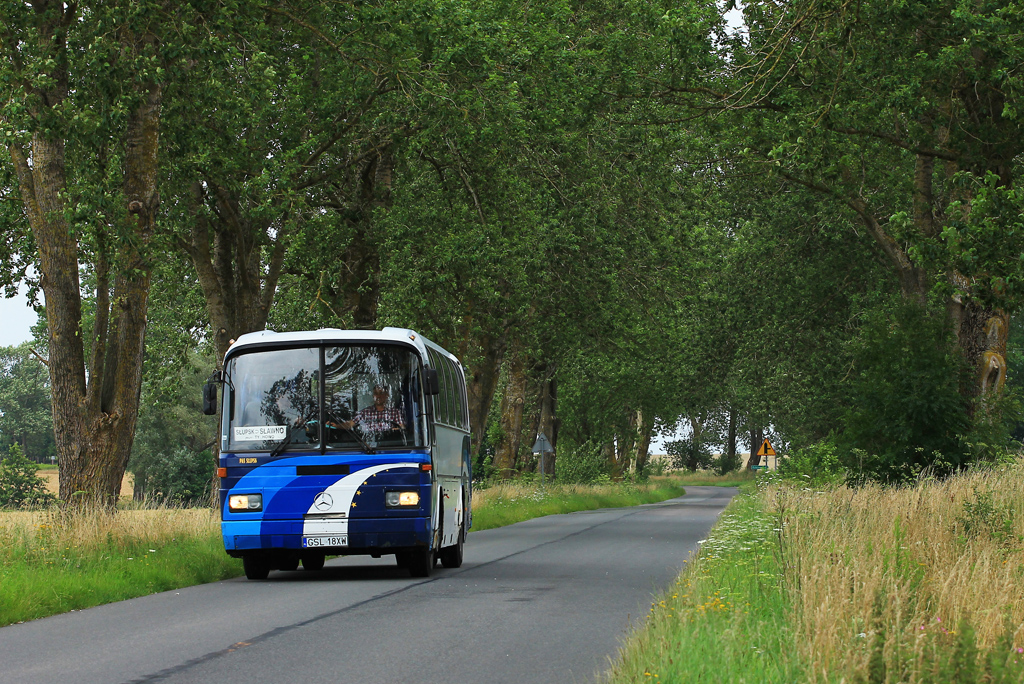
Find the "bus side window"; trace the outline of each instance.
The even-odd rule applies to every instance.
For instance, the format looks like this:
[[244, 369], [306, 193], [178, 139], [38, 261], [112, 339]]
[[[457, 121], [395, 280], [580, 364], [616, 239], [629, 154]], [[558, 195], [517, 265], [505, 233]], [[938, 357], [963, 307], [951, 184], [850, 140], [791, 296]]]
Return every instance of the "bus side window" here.
[[439, 387], [440, 391], [433, 398], [435, 410], [434, 412], [435, 422], [443, 424], [447, 424], [447, 406], [445, 398], [445, 379], [442, 361], [439, 356], [433, 349], [428, 350], [432, 367], [437, 370]]
[[447, 364], [447, 359], [439, 356], [441, 371], [441, 401], [443, 405], [444, 422], [447, 426], [452, 424], [452, 417], [450, 397], [451, 385], [451, 380], [449, 370]]
[[454, 391], [454, 379], [451, 370], [451, 361], [447, 358], [443, 356], [442, 361], [444, 368], [445, 379], [444, 390], [445, 400], [447, 405], [448, 425], [454, 426], [457, 421], [453, 399]]
[[457, 370], [451, 359], [445, 359], [449, 375], [449, 394], [450, 416], [450, 425], [457, 427], [461, 426], [460, 410], [461, 408], [459, 399], [460, 391], [457, 376]]
[[468, 421], [467, 396], [467, 391], [465, 383], [465, 376], [461, 367], [455, 366], [455, 373], [457, 380], [457, 395], [456, 400], [458, 405], [459, 421], [459, 426], [465, 430], [469, 430]]

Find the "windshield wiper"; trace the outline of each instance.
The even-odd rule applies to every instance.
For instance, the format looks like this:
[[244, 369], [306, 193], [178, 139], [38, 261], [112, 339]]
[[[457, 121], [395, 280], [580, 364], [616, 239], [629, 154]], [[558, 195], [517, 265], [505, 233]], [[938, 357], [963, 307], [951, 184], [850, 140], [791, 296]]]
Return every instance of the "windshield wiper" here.
[[278, 443], [270, 453], [269, 457], [272, 459], [275, 458], [281, 454], [286, 446], [291, 442], [291, 430], [289, 425], [285, 425], [286, 431], [285, 438]]
[[345, 426], [339, 423], [338, 425], [350, 433], [359, 443], [367, 454], [375, 454], [375, 447], [371, 447], [368, 443], [364, 441], [354, 428]]
[[376, 449], [367, 443], [354, 428], [346, 426], [344, 422], [338, 421], [330, 420], [325, 422], [324, 426], [323, 434], [321, 438], [321, 453], [324, 453], [328, 445], [328, 441], [327, 430], [330, 429], [334, 430], [343, 429], [355, 439], [367, 454], [376, 454]]

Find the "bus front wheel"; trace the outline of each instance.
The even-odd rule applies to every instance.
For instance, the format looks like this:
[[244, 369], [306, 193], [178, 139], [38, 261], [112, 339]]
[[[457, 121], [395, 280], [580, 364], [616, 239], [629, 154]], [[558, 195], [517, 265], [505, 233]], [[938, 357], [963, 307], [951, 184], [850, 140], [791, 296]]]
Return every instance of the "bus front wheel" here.
[[250, 580], [262, 580], [267, 578], [271, 569], [270, 564], [267, 558], [261, 555], [247, 555], [243, 557], [243, 569], [246, 577]]
[[452, 569], [461, 567], [463, 562], [464, 550], [464, 528], [461, 527], [458, 535], [458, 540], [455, 545], [442, 548], [439, 554], [441, 563], [443, 567]]
[[302, 556], [301, 560], [304, 571], [318, 571], [323, 569], [325, 562], [325, 554], [311, 554]]
[[408, 560], [408, 569], [412, 577], [429, 577], [435, 563], [435, 555], [433, 549], [419, 548], [409, 553]]

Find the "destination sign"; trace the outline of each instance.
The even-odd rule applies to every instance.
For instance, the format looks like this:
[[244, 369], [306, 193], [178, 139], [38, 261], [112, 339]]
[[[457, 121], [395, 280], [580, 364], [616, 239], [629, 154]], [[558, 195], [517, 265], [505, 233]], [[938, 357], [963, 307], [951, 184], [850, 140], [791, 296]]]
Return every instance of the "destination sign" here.
[[287, 427], [283, 425], [266, 425], [262, 426], [252, 426], [234, 427], [233, 434], [235, 441], [281, 441], [285, 439], [287, 435]]

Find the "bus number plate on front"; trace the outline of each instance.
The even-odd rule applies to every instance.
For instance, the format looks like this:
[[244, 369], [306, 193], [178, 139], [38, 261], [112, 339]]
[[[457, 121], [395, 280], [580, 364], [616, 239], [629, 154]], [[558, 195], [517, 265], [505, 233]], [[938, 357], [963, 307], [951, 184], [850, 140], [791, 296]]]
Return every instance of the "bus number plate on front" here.
[[302, 542], [303, 548], [332, 547], [343, 546], [347, 546], [347, 535], [337, 535], [333, 536], [304, 536]]

